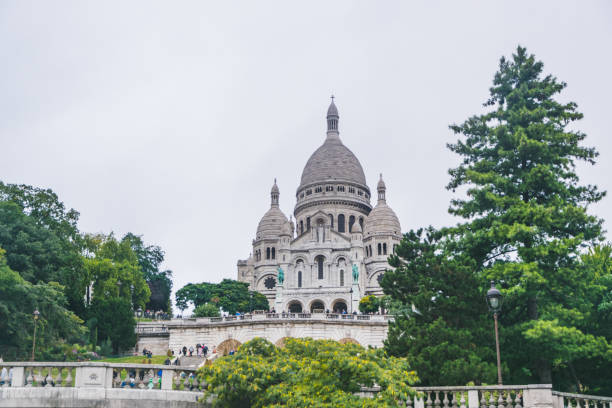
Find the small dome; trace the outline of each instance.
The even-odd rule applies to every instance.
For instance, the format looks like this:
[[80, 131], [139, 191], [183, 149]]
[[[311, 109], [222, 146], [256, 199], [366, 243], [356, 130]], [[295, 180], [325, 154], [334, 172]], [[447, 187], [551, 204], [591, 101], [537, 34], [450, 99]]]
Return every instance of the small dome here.
[[387, 234], [401, 236], [401, 228], [399, 220], [394, 211], [383, 201], [379, 201], [375, 208], [369, 214], [365, 221], [364, 228], [364, 233], [365, 237], [373, 235]]
[[281, 235], [284, 225], [287, 224], [287, 218], [279, 208], [273, 205], [265, 214], [259, 222], [256, 235], [256, 239], [269, 238], [277, 238]]
[[361, 233], [363, 232], [361, 226], [359, 222], [355, 222], [352, 227], [352, 232], [355, 233]]

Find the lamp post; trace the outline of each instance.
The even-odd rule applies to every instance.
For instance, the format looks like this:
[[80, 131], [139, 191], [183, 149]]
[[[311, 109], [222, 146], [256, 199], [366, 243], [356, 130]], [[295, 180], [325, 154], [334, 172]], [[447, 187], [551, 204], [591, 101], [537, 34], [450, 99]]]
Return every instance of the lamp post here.
[[500, 355], [499, 339], [498, 328], [498, 315], [501, 310], [503, 299], [501, 292], [495, 287], [495, 282], [491, 280], [491, 288], [487, 292], [486, 296], [488, 305], [491, 312], [493, 313], [495, 330], [496, 349], [497, 359], [498, 384], [502, 386], [501, 360]]
[[36, 336], [37, 323], [40, 313], [36, 308], [33, 313], [34, 323], [34, 328], [33, 339], [32, 350], [31, 361], [34, 361], [35, 356]]
[[354, 313], [353, 312], [352, 308], [353, 300], [353, 290], [351, 287], [349, 294], [350, 292], [350, 314]]
[[141, 307], [140, 306], [136, 312], [137, 317], [140, 318], [142, 317], [143, 313], [143, 311]]

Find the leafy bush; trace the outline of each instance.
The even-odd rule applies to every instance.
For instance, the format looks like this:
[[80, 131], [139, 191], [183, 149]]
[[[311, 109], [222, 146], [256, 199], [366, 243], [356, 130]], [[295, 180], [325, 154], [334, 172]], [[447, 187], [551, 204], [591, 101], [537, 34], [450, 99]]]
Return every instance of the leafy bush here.
[[[396, 407], [402, 405], [416, 392], [408, 386], [418, 381], [415, 372], [410, 370], [407, 359], [386, 356], [383, 349], [367, 349], [355, 344], [340, 344], [332, 340], [286, 339], [284, 348], [279, 348], [263, 338], [256, 338], [241, 346], [234, 355], [220, 358], [213, 364], [198, 370], [198, 380], [207, 382], [208, 386], [205, 398], [213, 396], [213, 407], [260, 407], [267, 406], [318, 407]], [[380, 386], [380, 391], [371, 398], [357, 396], [362, 386], [369, 387]]]

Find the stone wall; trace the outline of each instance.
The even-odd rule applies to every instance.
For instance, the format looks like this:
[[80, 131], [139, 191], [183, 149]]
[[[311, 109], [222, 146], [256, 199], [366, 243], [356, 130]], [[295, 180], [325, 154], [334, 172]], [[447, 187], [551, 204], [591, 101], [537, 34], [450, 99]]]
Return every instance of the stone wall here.
[[170, 336], [168, 332], [164, 333], [148, 333], [144, 335], [139, 335], [137, 344], [135, 348], [135, 352], [140, 354], [144, 348], [145, 349], [149, 350], [155, 355], [165, 355], [169, 348], [169, 338]]
[[318, 314], [302, 314], [303, 318], [296, 316], [283, 318], [282, 314], [242, 316], [242, 320], [233, 316], [223, 319], [219, 318], [185, 319], [169, 321], [161, 327], [156, 323], [157, 330], [167, 332], [167, 337], [157, 336], [152, 323], [140, 323], [138, 327], [139, 332], [138, 351], [144, 347], [149, 348], [156, 354], [156, 350], [160, 350], [162, 355], [169, 348], [176, 353], [184, 346], [188, 347], [206, 343], [211, 350], [215, 346], [222, 349], [221, 354], [228, 347], [233, 348], [256, 337], [262, 337], [276, 344], [281, 344], [286, 337], [324, 339], [357, 343], [365, 347], [382, 347], [388, 331], [388, 316], [373, 316]]

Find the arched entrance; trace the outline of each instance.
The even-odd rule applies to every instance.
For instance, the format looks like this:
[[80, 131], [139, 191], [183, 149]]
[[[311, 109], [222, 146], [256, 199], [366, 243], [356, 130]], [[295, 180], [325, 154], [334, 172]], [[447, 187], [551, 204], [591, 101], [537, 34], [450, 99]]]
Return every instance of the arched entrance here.
[[342, 300], [337, 300], [333, 305], [333, 313], [339, 313], [348, 312], [348, 308], [346, 303]]
[[311, 303], [310, 308], [311, 313], [318, 313], [316, 312], [322, 313], [325, 311], [325, 307], [323, 302], [319, 300], [316, 300]]
[[302, 303], [296, 300], [289, 302], [288, 309], [289, 313], [302, 313], [303, 309]]
[[235, 351], [240, 347], [242, 343], [241, 343], [235, 339], [228, 339], [220, 343], [217, 347], [217, 353], [218, 355], [223, 356], [228, 355], [231, 350]]

